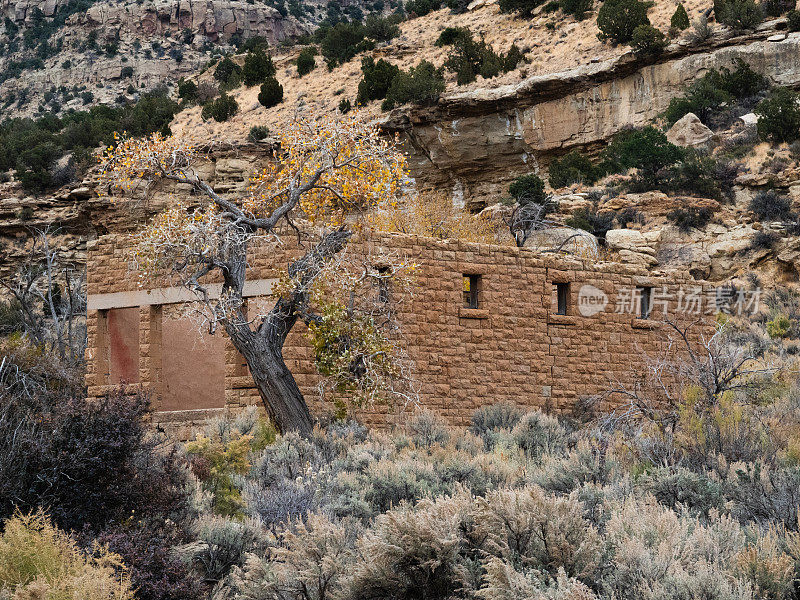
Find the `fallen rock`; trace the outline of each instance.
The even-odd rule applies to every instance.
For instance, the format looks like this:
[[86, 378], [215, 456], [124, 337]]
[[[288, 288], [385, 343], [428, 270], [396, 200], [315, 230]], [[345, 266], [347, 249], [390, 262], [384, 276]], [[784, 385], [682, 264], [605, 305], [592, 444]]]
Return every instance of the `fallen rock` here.
[[672, 126], [667, 134], [668, 141], [678, 146], [685, 147], [696, 147], [706, 144], [713, 137], [713, 132], [706, 126], [701, 121], [694, 113], [687, 113]]
[[739, 117], [741, 121], [747, 125], [757, 125], [758, 120], [758, 116], [756, 114], [751, 112], [746, 114]]

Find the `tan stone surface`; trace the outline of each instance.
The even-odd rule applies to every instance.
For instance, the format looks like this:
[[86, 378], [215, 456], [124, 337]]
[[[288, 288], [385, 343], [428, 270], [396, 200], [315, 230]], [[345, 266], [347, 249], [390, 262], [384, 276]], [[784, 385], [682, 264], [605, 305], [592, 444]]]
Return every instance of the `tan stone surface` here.
[[[453, 425], [466, 425], [473, 411], [484, 404], [508, 402], [566, 412], [573, 410], [578, 400], [603, 392], [614, 380], [625, 381], [633, 371], [641, 370], [644, 356], [661, 354], [669, 345], [668, 332], [656, 321], [663, 316], [658, 310], [646, 328], [629, 312], [614, 312], [630, 288], [643, 285], [665, 289], [675, 296], [679, 287], [700, 285], [689, 278], [669, 278], [620, 264], [599, 264], [539, 255], [529, 250], [398, 235], [388, 235], [353, 242], [349, 251], [358, 253], [368, 245], [392, 249], [417, 263], [418, 284], [411, 299], [398, 307], [398, 316], [409, 355], [413, 361], [422, 404], [440, 412]], [[89, 251], [89, 295], [136, 288], [136, 278], [124, 260], [126, 237], [110, 235], [98, 241]], [[143, 328], [151, 332], [152, 343], [142, 344], [141, 382], [157, 395], [164, 390], [159, 365], [168, 365], [170, 352], [174, 352], [164, 316], [153, 306], [141, 308]], [[318, 402], [316, 394], [317, 381], [311, 350], [299, 326], [288, 337], [284, 353], [288, 365], [317, 415], [330, 410]], [[261, 402], [238, 352], [226, 341], [224, 400], [228, 410]], [[103, 380], [101, 354], [105, 334], [100, 326], [103, 311], [89, 311], [88, 383], [90, 396], [101, 394], [108, 386]], [[282, 253], [252, 249], [250, 278], [274, 277], [298, 250], [286, 247]], [[462, 308], [462, 274], [481, 273], [480, 319]], [[583, 285], [590, 285], [608, 295], [606, 310], [590, 317], [581, 316], [576, 305]], [[381, 426], [395, 422], [407, 407], [375, 407], [358, 415], [368, 423]], [[553, 315], [552, 290], [554, 282], [571, 283], [568, 315]], [[159, 327], [165, 332], [158, 344]]]

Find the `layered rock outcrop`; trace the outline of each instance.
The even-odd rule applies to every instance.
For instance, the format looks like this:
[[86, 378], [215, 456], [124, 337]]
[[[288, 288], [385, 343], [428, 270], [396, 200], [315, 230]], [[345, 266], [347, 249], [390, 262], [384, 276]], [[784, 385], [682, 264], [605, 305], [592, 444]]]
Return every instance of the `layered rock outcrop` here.
[[414, 174], [423, 186], [455, 189], [476, 206], [492, 202], [504, 189], [509, 181], [521, 173], [543, 171], [551, 160], [574, 148], [593, 150], [623, 128], [649, 124], [665, 110], [672, 98], [681, 94], [689, 84], [712, 68], [730, 67], [736, 58], [741, 58], [776, 84], [790, 87], [800, 85], [800, 32], [781, 36], [779, 41], [768, 41], [781, 21], [774, 21], [759, 32], [739, 37], [719, 37], [699, 46], [673, 46], [657, 63], [644, 66], [630, 53], [602, 63], [583, 65], [564, 72], [530, 77], [518, 84], [444, 96], [433, 108], [397, 109], [382, 121], [386, 129], [403, 133], [411, 152]]

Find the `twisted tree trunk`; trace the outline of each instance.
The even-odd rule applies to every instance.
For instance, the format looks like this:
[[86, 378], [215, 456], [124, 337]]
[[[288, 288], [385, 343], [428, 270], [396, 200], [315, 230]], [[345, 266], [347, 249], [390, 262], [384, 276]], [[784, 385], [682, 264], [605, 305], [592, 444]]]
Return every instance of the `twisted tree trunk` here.
[[[300, 317], [307, 322], [315, 320], [308, 307], [308, 286], [324, 267], [325, 262], [340, 252], [353, 234], [345, 229], [326, 234], [318, 245], [289, 266], [289, 273], [296, 285], [292, 292], [280, 297], [271, 311], [263, 319], [256, 329], [251, 328], [242, 310], [235, 311], [234, 317], [225, 319], [225, 327], [234, 345], [247, 362], [252, 378], [258, 389], [267, 413], [279, 432], [296, 431], [306, 437], [311, 434], [314, 422], [304, 398], [291, 372], [285, 364], [282, 352], [287, 336]], [[224, 274], [223, 293], [231, 293], [241, 302], [246, 272], [246, 245], [236, 249], [228, 258], [228, 269]]]

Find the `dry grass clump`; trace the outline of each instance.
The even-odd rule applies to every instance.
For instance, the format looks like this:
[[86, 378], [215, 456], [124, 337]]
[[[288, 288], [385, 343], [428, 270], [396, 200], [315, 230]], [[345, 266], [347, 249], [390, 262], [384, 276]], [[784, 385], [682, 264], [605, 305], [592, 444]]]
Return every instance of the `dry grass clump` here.
[[67, 534], [53, 526], [42, 511], [27, 515], [19, 514], [5, 521], [3, 533], [0, 537], [0, 598], [17, 600], [132, 600], [135, 593], [125, 572], [121, 557], [101, 547], [96, 548], [93, 556], [86, 555]]

